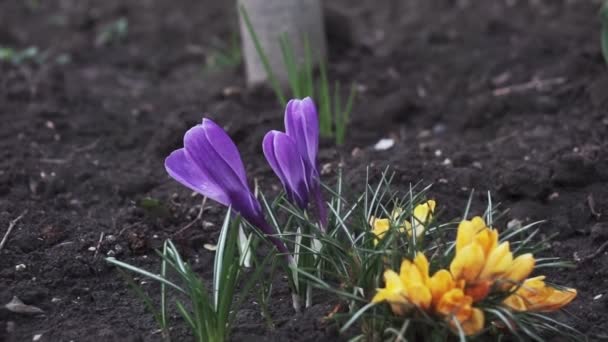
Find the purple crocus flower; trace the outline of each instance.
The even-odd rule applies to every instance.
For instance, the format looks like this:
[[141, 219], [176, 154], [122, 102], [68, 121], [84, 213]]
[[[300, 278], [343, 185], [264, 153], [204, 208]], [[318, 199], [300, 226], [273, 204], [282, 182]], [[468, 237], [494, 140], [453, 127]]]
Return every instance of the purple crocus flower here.
[[272, 236], [275, 232], [265, 219], [261, 205], [252, 193], [247, 182], [245, 170], [237, 148], [234, 143], [223, 129], [212, 121], [205, 118], [202, 123], [193, 127], [187, 131], [184, 137], [184, 147], [174, 151], [165, 159], [165, 167], [169, 175], [177, 181], [192, 190], [233, 209], [245, 219], [265, 233], [281, 253], [289, 254], [285, 245], [278, 239]]
[[285, 112], [285, 133], [274, 131], [267, 133], [264, 139], [263, 146], [264, 153], [271, 167], [280, 179], [290, 200], [301, 208], [306, 209], [310, 199], [314, 196], [318, 217], [323, 228], [327, 224], [327, 214], [322, 198], [317, 159], [319, 139], [319, 124], [317, 112], [314, 102], [309, 96], [301, 100], [295, 99], [288, 101]]

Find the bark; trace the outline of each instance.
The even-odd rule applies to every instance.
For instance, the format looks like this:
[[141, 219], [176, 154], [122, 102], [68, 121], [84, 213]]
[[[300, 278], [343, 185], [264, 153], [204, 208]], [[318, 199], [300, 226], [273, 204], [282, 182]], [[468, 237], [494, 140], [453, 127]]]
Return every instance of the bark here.
[[[256, 34], [267, 57], [274, 74], [283, 85], [287, 83], [287, 74], [282, 55], [280, 44], [281, 35], [286, 34], [300, 63], [304, 60], [305, 40], [308, 39], [314, 62], [326, 57], [326, 38], [324, 33], [322, 7], [319, 0], [239, 0], [238, 4], [243, 6], [246, 10]], [[240, 18], [240, 27], [247, 82], [249, 86], [254, 86], [267, 81], [267, 74], [243, 19], [242, 15], [239, 10]]]

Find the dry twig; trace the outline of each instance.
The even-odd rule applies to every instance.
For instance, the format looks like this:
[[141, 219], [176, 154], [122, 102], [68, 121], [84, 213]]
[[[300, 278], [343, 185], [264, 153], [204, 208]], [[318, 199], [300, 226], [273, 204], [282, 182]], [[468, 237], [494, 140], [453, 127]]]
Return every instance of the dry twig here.
[[0, 242], [0, 251], [2, 250], [6, 243], [9, 235], [18, 222], [26, 215], [27, 211], [26, 209], [23, 213], [16, 218], [10, 222], [9, 226], [4, 236]]

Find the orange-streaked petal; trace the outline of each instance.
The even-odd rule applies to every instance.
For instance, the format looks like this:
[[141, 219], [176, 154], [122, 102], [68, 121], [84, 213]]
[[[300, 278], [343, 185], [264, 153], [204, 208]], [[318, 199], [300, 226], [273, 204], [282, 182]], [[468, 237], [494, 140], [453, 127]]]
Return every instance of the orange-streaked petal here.
[[437, 313], [447, 317], [452, 316], [452, 315], [461, 322], [465, 320], [469, 319], [472, 310], [471, 306], [473, 301], [471, 297], [465, 295], [462, 290], [458, 289], [452, 289], [447, 292], [442, 296], [437, 305], [436, 309]]
[[429, 280], [429, 287], [432, 295], [433, 303], [436, 306], [439, 301], [444, 294], [455, 287], [455, 285], [450, 272], [444, 269], [441, 269], [434, 274]]
[[471, 243], [456, 253], [456, 254], [450, 265], [450, 270], [454, 279], [463, 279], [468, 282], [473, 282], [477, 279], [485, 264], [485, 258], [482, 247], [475, 243]]
[[465, 291], [466, 295], [470, 296], [474, 302], [480, 301], [486, 298], [490, 291], [492, 286], [492, 281], [488, 280], [480, 280], [471, 284], [466, 284]]
[[473, 335], [479, 333], [483, 329], [485, 321], [485, 316], [482, 310], [477, 308], [473, 308], [471, 316], [468, 320], [461, 322], [461, 326], [464, 332], [467, 336]]

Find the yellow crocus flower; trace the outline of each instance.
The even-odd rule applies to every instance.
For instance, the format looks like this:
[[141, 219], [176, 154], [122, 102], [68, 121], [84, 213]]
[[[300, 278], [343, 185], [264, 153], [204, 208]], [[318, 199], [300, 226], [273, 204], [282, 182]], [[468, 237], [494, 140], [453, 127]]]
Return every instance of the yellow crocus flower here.
[[[424, 234], [425, 226], [432, 218], [436, 204], [434, 200], [430, 200], [415, 207], [413, 212], [414, 226], [407, 220], [404, 220], [399, 228], [399, 232], [407, 232], [410, 237], [414, 231], [417, 238], [421, 237]], [[374, 245], [377, 245], [379, 241], [386, 233], [390, 229], [391, 219], [386, 218], [382, 219], [372, 216], [369, 222], [372, 228], [372, 233], [377, 237], [374, 241]], [[395, 221], [401, 216], [402, 210], [401, 208], [396, 208], [392, 213], [392, 220]]]
[[520, 282], [530, 274], [534, 267], [534, 259], [530, 253], [514, 258], [510, 248], [509, 242], [498, 243], [499, 234], [497, 230], [487, 227], [485, 221], [480, 217], [474, 217], [471, 221], [464, 220], [459, 224], [456, 241], [456, 254], [450, 266], [453, 277], [457, 280], [462, 280], [466, 282], [465, 293], [477, 301], [484, 299], [497, 281], [507, 285], [501, 285], [501, 289]]
[[502, 303], [514, 310], [519, 311], [549, 312], [557, 310], [570, 303], [576, 297], [577, 293], [576, 289], [568, 288], [562, 290], [549, 286], [544, 282], [545, 276], [537, 276], [539, 277], [530, 278], [524, 281], [517, 289], [515, 293], [505, 299]]
[[[450, 272], [444, 269], [438, 271], [433, 276], [429, 278], [429, 263], [424, 254], [419, 252], [413, 260], [403, 260], [398, 274], [390, 269], [384, 272], [385, 288], [379, 288], [371, 302], [377, 303], [385, 301], [389, 303], [394, 314], [403, 315], [415, 306], [431, 314], [435, 314], [446, 320], [455, 331], [459, 325], [467, 335], [475, 334], [483, 328], [484, 316], [482, 311], [472, 307], [473, 298], [464, 293], [464, 282], [454, 280]], [[453, 321], [458, 320], [458, 324]]]
[[[472, 335], [477, 333], [484, 327], [485, 316], [482, 310], [472, 307], [473, 302], [473, 298], [465, 294], [461, 288], [453, 288], [442, 295], [437, 305], [436, 310], [438, 314], [443, 315], [454, 331], [458, 331], [458, 325], [463, 331], [465, 335]], [[457, 320], [457, 325], [454, 320]]]

